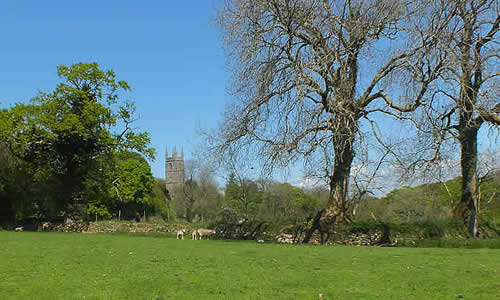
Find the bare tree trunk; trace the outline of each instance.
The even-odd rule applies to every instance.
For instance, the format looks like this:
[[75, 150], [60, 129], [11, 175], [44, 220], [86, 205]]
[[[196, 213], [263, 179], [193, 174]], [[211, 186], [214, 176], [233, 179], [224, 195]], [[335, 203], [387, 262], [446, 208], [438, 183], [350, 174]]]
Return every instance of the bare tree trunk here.
[[330, 179], [330, 196], [326, 207], [325, 214], [322, 219], [328, 223], [332, 224], [346, 221], [350, 222], [351, 220], [347, 213], [347, 204], [349, 189], [349, 177], [351, 173], [351, 166], [354, 155], [351, 142], [349, 143], [335, 159], [333, 174]]
[[465, 42], [461, 47], [461, 62], [460, 60], [462, 74], [460, 80], [459, 109], [458, 132], [458, 138], [461, 148], [461, 155], [460, 159], [462, 175], [462, 198], [455, 210], [455, 215], [461, 217], [468, 229], [469, 233], [473, 238], [477, 236], [478, 224], [478, 217], [477, 212], [478, 208], [477, 197], [477, 189], [478, 185], [477, 172], [477, 135], [480, 124], [476, 124], [474, 117], [474, 106], [477, 101], [479, 86], [473, 83], [482, 75], [473, 73], [472, 66], [469, 62], [471, 58], [472, 37], [473, 29], [470, 20], [464, 19], [464, 34], [463, 38]]
[[335, 146], [335, 157], [333, 169], [333, 173], [330, 178], [330, 193], [329, 200], [325, 209], [320, 211], [312, 220], [310, 227], [306, 232], [303, 243], [308, 243], [316, 230], [320, 232], [322, 244], [327, 242], [329, 238], [331, 226], [338, 223], [351, 222], [351, 220], [347, 212], [348, 208], [347, 202], [348, 200], [349, 184], [351, 165], [354, 157], [353, 144], [352, 138]]
[[[349, 187], [349, 183], [351, 167], [354, 157], [353, 143], [357, 130], [357, 121], [355, 118], [345, 117], [340, 120], [343, 124], [338, 128], [345, 128], [344, 130], [334, 133], [336, 135], [333, 141], [334, 156], [333, 172], [329, 179], [330, 191], [329, 200], [322, 220], [328, 224], [341, 223], [345, 221], [350, 222], [351, 220], [347, 212], [347, 204]], [[348, 113], [349, 116], [354, 114]]]
[[478, 191], [477, 162], [477, 138], [478, 128], [466, 128], [460, 132], [461, 155], [462, 183], [462, 198], [455, 210], [455, 214], [462, 218], [467, 227], [471, 237], [477, 237], [479, 225], [478, 216], [479, 207], [477, 189]]
[[[472, 1], [456, 1], [455, 6], [461, 25], [455, 35], [456, 46], [460, 50], [457, 54], [460, 70], [457, 74], [460, 81], [459, 97], [455, 101], [456, 110], [459, 114], [457, 125], [452, 127], [458, 131], [458, 139], [461, 147], [462, 197], [460, 202], [454, 209], [454, 213], [464, 221], [472, 238], [478, 237], [479, 220], [480, 196], [478, 192], [479, 184], [477, 173], [477, 164], [478, 156], [477, 145], [478, 131], [482, 124], [486, 122], [498, 126], [500, 122], [498, 115], [499, 104], [494, 102], [490, 105], [482, 105], [480, 91], [490, 91], [495, 82], [486, 83], [490, 79], [495, 79], [500, 73], [492, 74], [490, 70], [494, 71], [497, 63], [498, 56], [489, 54], [498, 50], [495, 46], [487, 51], [485, 44], [497, 43], [496, 35], [500, 29], [500, 15], [494, 1]], [[483, 98], [488, 101], [488, 96]]]
[[193, 218], [191, 208], [186, 208], [186, 221], [190, 223], [191, 223]]
[[316, 230], [322, 231], [321, 226], [321, 218], [323, 215], [325, 211], [325, 209], [323, 209], [318, 212], [314, 218], [310, 217], [308, 221], [312, 223], [307, 225], [310, 227], [305, 229], [305, 236], [302, 242], [303, 243], [307, 243], [311, 240], [312, 236]]

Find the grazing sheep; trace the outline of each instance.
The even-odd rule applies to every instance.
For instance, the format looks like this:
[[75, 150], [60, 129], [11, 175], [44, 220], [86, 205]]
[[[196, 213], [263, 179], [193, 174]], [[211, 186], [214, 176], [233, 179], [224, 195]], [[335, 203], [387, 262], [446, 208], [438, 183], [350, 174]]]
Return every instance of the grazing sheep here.
[[211, 235], [216, 233], [215, 232], [215, 231], [210, 229], [206, 229], [200, 228], [202, 229], [198, 229], [197, 232], [198, 235], [200, 240], [201, 240], [203, 236], [207, 236], [207, 241]]
[[256, 241], [258, 242], [256, 243], [264, 243], [264, 240], [260, 239]]
[[184, 229], [179, 229], [181, 230], [176, 230], [176, 237], [177, 239], [181, 238], [183, 241], [184, 237], [184, 233], [187, 231]]
[[20, 232], [24, 231], [24, 227], [22, 226], [20, 227], [16, 227], [15, 230], [16, 232]]
[[192, 240], [197, 240], [198, 234], [198, 229], [197, 231], [196, 229], [192, 231]]

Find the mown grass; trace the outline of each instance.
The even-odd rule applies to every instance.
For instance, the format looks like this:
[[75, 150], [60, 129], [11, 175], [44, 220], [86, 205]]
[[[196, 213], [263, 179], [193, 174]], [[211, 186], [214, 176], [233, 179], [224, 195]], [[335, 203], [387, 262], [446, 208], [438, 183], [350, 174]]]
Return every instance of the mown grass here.
[[7, 232], [0, 233], [0, 299], [318, 299], [318, 294], [322, 293], [326, 299], [458, 299], [500, 299], [500, 250], [488, 249], [391, 248], [263, 244], [248, 242], [177, 240], [166, 235], [143, 236], [99, 234]]

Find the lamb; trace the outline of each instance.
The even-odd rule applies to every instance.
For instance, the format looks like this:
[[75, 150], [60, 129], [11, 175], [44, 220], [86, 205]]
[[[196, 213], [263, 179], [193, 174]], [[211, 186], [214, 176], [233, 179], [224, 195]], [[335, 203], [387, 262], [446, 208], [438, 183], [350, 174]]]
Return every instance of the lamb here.
[[206, 236], [208, 240], [211, 235], [216, 233], [214, 232], [216, 231], [209, 229], [205, 229], [201, 228], [197, 230], [197, 234], [198, 234], [200, 241], [202, 238], [202, 236]]
[[16, 227], [15, 230], [16, 232], [20, 232], [24, 231], [24, 227], [22, 226], [20, 227]]
[[184, 233], [187, 231], [184, 229], [179, 229], [181, 230], [176, 230], [176, 238], [179, 239], [179, 236], [183, 241], [184, 237]]

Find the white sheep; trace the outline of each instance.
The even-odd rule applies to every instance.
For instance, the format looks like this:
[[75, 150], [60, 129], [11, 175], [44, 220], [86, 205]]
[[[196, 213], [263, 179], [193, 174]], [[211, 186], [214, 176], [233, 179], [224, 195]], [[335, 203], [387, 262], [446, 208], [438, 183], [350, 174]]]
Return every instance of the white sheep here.
[[176, 230], [176, 237], [177, 239], [181, 238], [183, 241], [184, 237], [184, 233], [187, 231], [184, 229], [178, 229], [180, 230]]
[[206, 236], [208, 241], [210, 235], [215, 234], [215, 231], [210, 229], [205, 229], [201, 228], [197, 230], [197, 234], [198, 234], [200, 241], [202, 238], [202, 236]]

